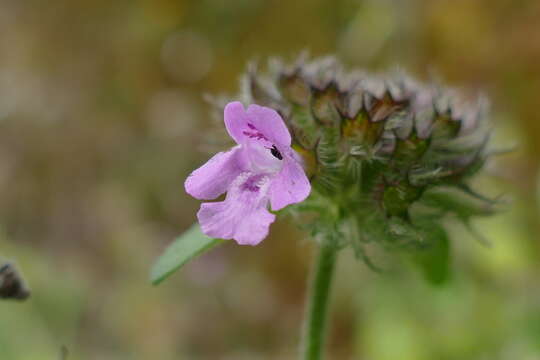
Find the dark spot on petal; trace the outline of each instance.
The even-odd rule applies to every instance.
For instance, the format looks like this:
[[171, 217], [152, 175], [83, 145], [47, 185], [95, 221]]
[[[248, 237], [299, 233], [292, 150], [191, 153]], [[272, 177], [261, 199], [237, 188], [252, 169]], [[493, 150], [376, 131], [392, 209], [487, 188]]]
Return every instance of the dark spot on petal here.
[[282, 155], [276, 147], [274, 144], [270, 150], [272, 155], [280, 160], [284, 159]]

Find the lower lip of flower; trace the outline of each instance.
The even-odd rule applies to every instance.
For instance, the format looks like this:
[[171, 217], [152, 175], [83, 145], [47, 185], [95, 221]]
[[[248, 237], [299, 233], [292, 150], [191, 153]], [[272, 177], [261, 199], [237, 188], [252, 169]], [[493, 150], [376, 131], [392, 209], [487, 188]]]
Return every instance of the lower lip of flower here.
[[265, 175], [261, 174], [259, 175], [255, 175], [250, 177], [241, 185], [241, 189], [247, 191], [254, 192], [258, 192], [260, 189], [260, 184], [263, 179], [264, 181]]

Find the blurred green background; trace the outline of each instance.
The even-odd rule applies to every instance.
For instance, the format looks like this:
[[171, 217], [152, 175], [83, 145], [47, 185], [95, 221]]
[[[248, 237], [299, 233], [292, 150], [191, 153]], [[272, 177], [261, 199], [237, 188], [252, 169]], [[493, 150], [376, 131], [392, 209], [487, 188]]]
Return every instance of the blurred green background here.
[[494, 161], [475, 185], [490, 196], [509, 194], [514, 199], [508, 210], [495, 217], [475, 222], [475, 226], [493, 245], [486, 249], [463, 228], [450, 222], [453, 277], [445, 286], [430, 286], [413, 267], [377, 275], [346, 251], [340, 255], [332, 312], [333, 321], [329, 342], [329, 359], [402, 360], [446, 359], [525, 360], [540, 359], [540, 225], [537, 189], [540, 143], [540, 4], [538, 0], [235, 0], [77, 0], [0, 0], [0, 255], [17, 261], [34, 292], [26, 303], [0, 302], [0, 360], [57, 359], [63, 344], [69, 349], [69, 360], [148, 359], [238, 360], [295, 359], [307, 272], [313, 249], [303, 234], [285, 219], [273, 226], [271, 237], [256, 248], [228, 244], [194, 261], [159, 287], [149, 285], [148, 269], [169, 242], [194, 222], [199, 202], [183, 193], [183, 179], [209, 157], [202, 149], [211, 119], [202, 94], [234, 93], [247, 61], [277, 55], [291, 59], [306, 48], [314, 55], [336, 54], [348, 65], [379, 71], [401, 66], [423, 80], [435, 76], [446, 83], [485, 92], [491, 97], [496, 143], [502, 147], [518, 144], [517, 150]]

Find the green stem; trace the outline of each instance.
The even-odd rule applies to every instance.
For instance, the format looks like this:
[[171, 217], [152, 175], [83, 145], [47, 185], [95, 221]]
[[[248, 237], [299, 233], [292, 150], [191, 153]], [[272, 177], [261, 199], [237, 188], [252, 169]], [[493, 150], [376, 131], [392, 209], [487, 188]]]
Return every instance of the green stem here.
[[323, 350], [325, 337], [328, 307], [331, 283], [335, 266], [337, 252], [336, 248], [326, 245], [321, 245], [318, 256], [312, 270], [310, 287], [308, 291], [307, 300], [307, 306], [303, 329], [302, 340], [302, 360], [319, 360], [323, 358]]

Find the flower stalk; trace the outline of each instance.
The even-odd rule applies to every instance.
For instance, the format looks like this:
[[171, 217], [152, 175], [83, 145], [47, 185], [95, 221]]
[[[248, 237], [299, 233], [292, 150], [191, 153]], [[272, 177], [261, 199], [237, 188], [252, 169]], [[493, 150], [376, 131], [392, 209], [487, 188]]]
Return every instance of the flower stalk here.
[[301, 347], [301, 360], [319, 360], [324, 358], [324, 345], [326, 332], [328, 313], [331, 284], [335, 267], [338, 249], [334, 246], [326, 244], [322, 244], [312, 269], [311, 281], [307, 296], [307, 304], [303, 328]]

